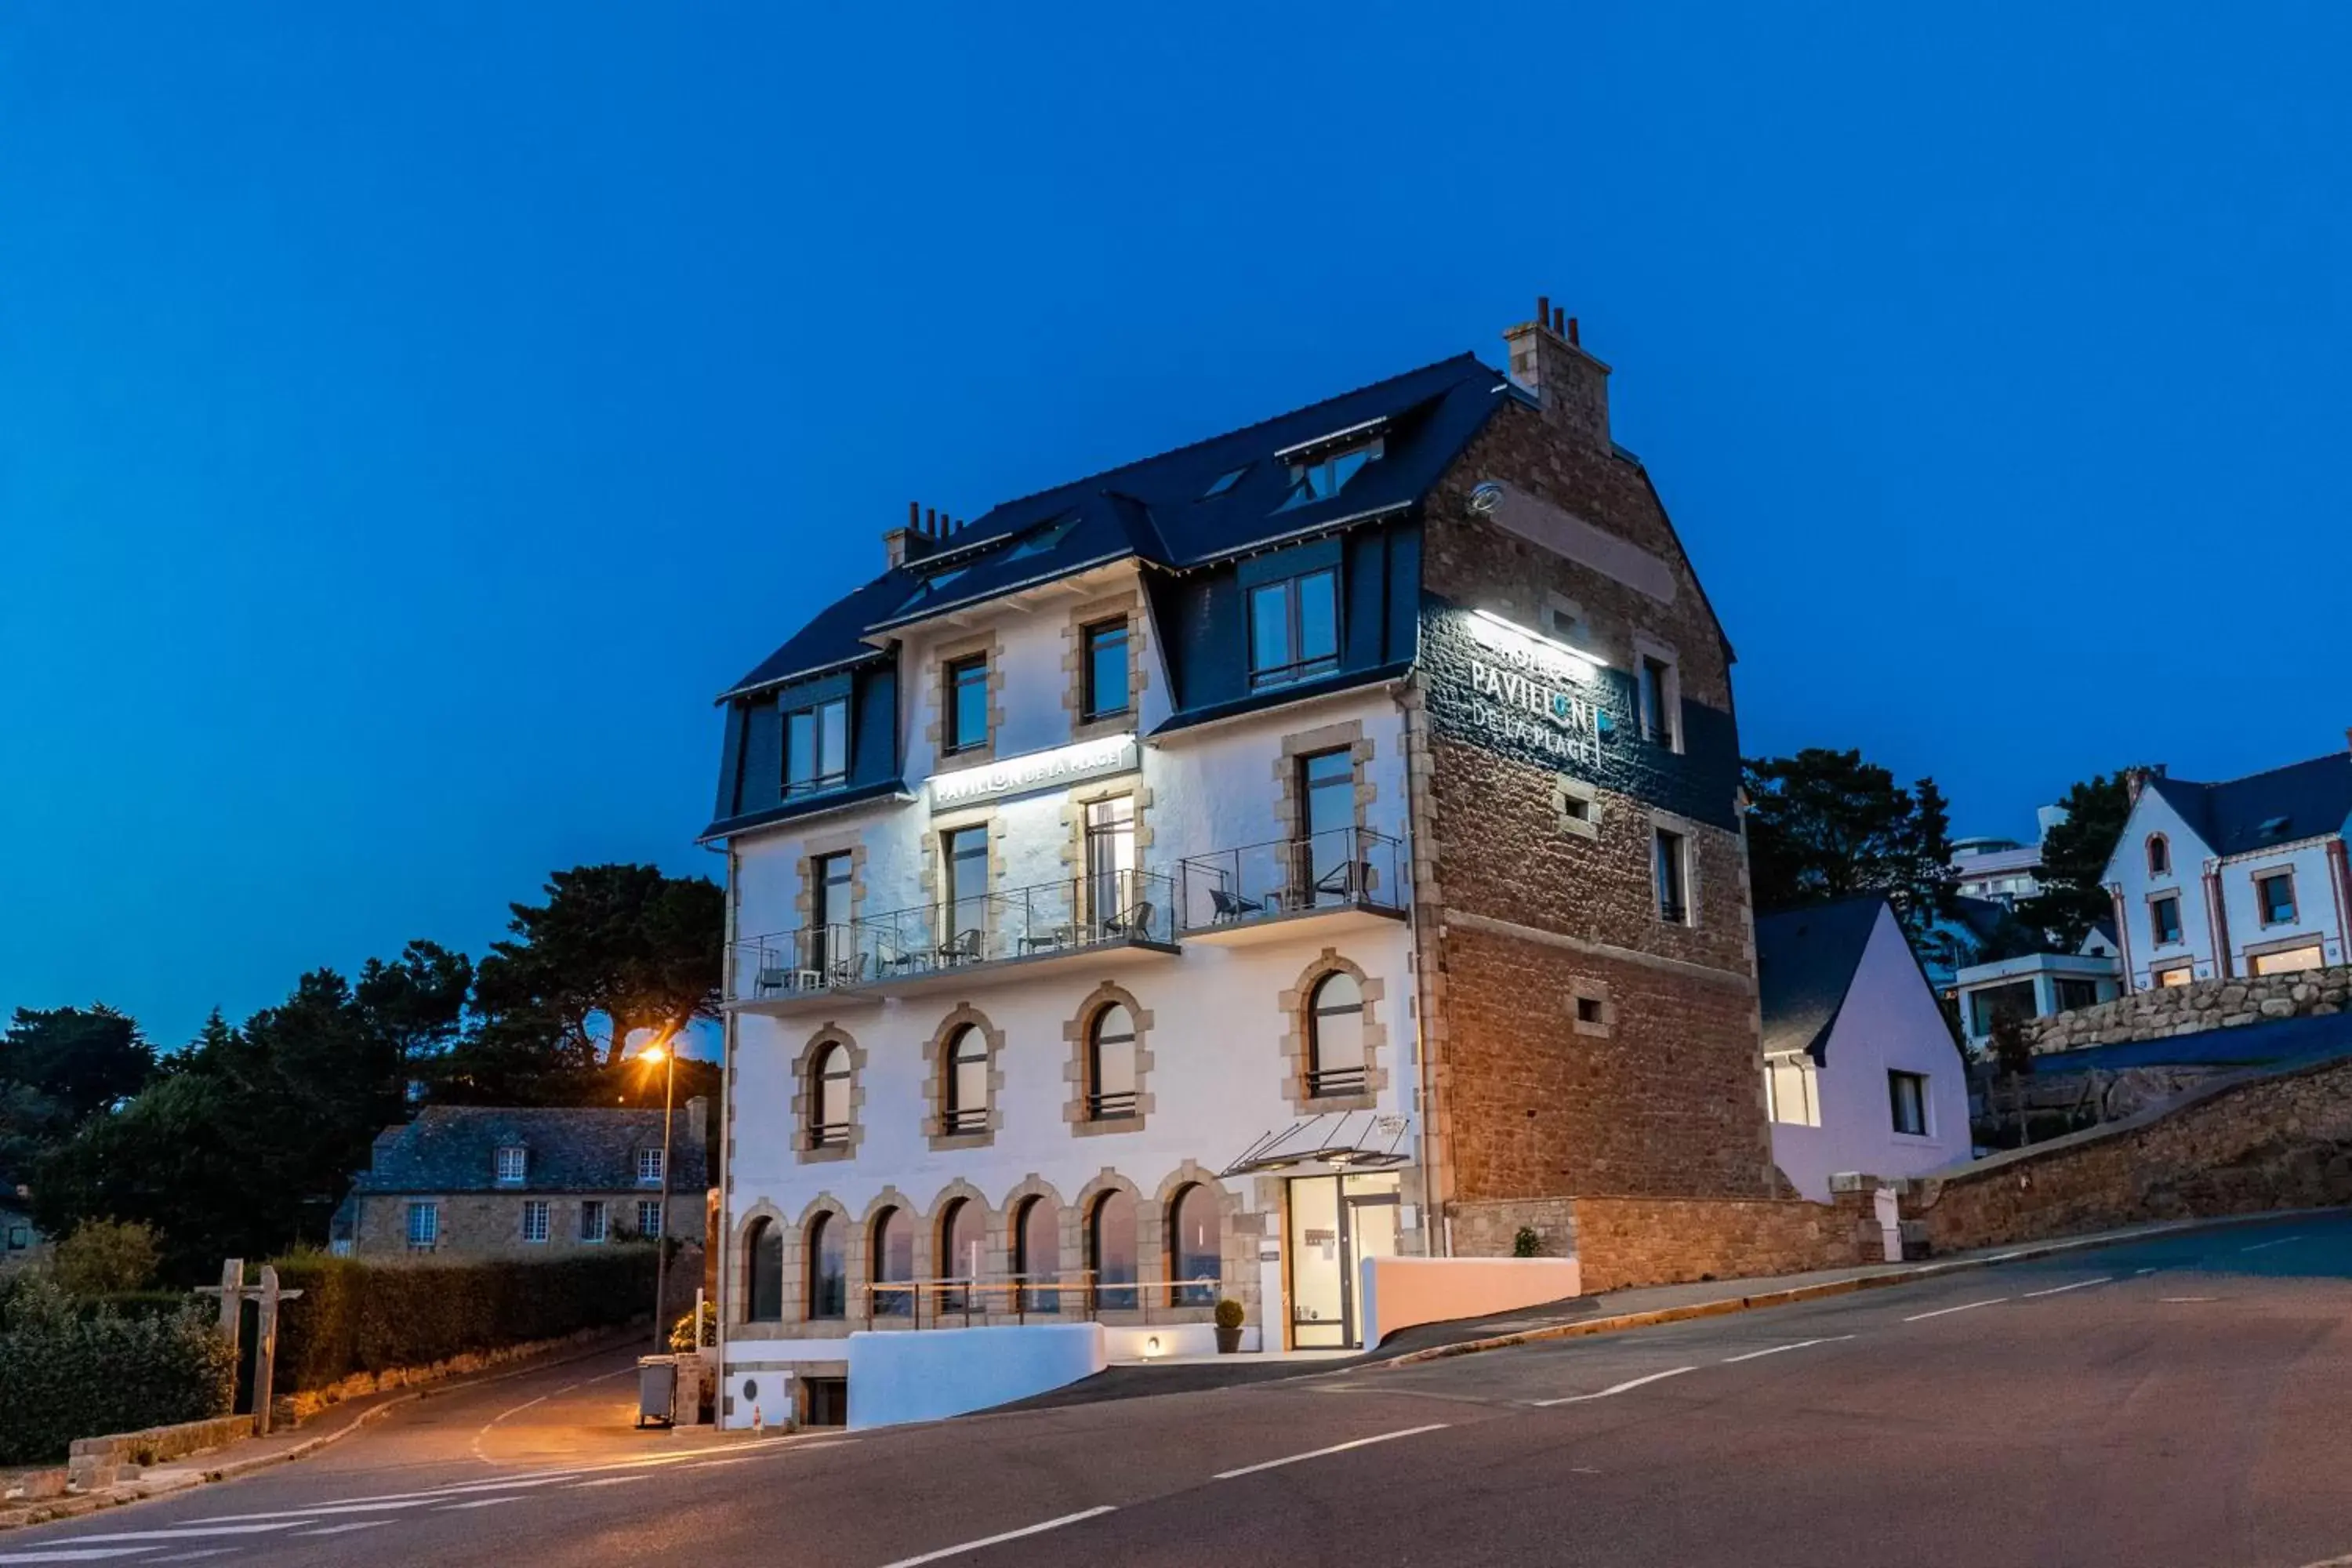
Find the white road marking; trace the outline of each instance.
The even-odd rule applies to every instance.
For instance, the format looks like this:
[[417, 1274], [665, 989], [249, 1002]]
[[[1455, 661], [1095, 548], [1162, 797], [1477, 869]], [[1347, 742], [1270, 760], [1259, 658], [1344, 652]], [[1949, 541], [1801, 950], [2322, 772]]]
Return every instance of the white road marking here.
[[499, 1413], [478, 1431], [470, 1446], [473, 1457], [484, 1464], [497, 1464], [483, 1450], [483, 1444], [491, 1430], [514, 1415], [592, 1384], [633, 1373], [636, 1370], [634, 1366], [626, 1366], [575, 1381]]
[[1651, 1384], [1696, 1370], [1696, 1366], [1684, 1366], [1627, 1381], [1599, 1391], [1581, 1394], [1529, 1402], [1537, 1407], [1548, 1407], [1605, 1398]]
[[518, 1502], [526, 1500], [509, 1496], [499, 1496], [454, 1503], [436, 1511], [451, 1511], [479, 1509]]
[[1786, 1343], [1727, 1358], [1722, 1364], [1732, 1364], [1794, 1350], [1808, 1348], [1825, 1343], [1852, 1340], [1855, 1335], [1848, 1334]]
[[1102, 1505], [1030, 1526], [899, 1560], [885, 1568], [909, 1568], [993, 1545], [1041, 1533], [1114, 1511], [1112, 1505]]
[[2078, 1281], [2054, 1288], [2023, 1293], [2022, 1299], [2032, 1299], [2052, 1296], [2094, 1286], [2113, 1282], [2113, 1276]]
[[263, 1533], [289, 1529], [299, 1521], [289, 1520], [273, 1523], [214, 1525], [195, 1524], [138, 1531], [121, 1531], [79, 1535], [70, 1538], [69, 1544], [78, 1545], [100, 1543], [137, 1542], [153, 1545], [175, 1540], [198, 1540], [209, 1537]]
[[167, 1563], [196, 1561], [227, 1553], [236, 1549], [229, 1547], [213, 1547], [167, 1555], [145, 1560], [152, 1563]]
[[2303, 1239], [2300, 1235], [2292, 1235], [2241, 1247], [2239, 1251], [2242, 1253], [2256, 1252]]
[[385, 1526], [396, 1521], [386, 1520], [366, 1520], [328, 1526], [321, 1529], [296, 1531], [293, 1538], [326, 1537]]
[[631, 1474], [574, 1482], [568, 1489], [578, 1489], [606, 1487], [623, 1484], [632, 1484], [656, 1479], [648, 1474]]
[[1438, 1423], [1379, 1435], [1217, 1473], [1213, 1479], [1229, 1479], [1388, 1441], [1443, 1429], [1451, 1424]]
[[147, 1549], [135, 1546], [87, 1550], [65, 1548], [50, 1549], [0, 1554], [0, 1563], [60, 1563], [95, 1561], [133, 1554]]
[[2177, 1296], [2159, 1299], [2161, 1304], [2181, 1304], [2208, 1303], [2215, 1301], [2219, 1298], [2209, 1296]]
[[2007, 1301], [2011, 1298], [1994, 1298], [1969, 1302], [1956, 1306], [1906, 1317], [1901, 1321], [1907, 1323], [1919, 1321]]

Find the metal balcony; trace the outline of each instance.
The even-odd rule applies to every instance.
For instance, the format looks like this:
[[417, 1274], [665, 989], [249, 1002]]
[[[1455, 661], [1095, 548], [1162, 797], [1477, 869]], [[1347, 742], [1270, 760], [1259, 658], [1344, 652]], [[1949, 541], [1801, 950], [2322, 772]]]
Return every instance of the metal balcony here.
[[1235, 944], [1304, 934], [1307, 924], [1331, 931], [1403, 919], [1406, 904], [1402, 847], [1398, 840], [1367, 828], [1347, 827], [1296, 838], [1269, 841], [1184, 858], [1177, 866], [1177, 931], [1185, 940]]

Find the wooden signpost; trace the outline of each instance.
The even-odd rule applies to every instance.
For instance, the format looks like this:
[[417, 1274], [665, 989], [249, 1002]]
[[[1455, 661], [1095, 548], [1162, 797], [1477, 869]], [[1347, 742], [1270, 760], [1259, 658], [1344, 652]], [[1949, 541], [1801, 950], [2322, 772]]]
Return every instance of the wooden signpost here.
[[243, 1303], [248, 1299], [258, 1302], [253, 1390], [253, 1410], [256, 1436], [266, 1436], [270, 1432], [278, 1303], [302, 1296], [301, 1289], [282, 1290], [275, 1266], [265, 1264], [260, 1268], [257, 1285], [244, 1285], [242, 1258], [225, 1259], [219, 1286], [200, 1288], [197, 1293], [215, 1294], [220, 1299], [220, 1329], [234, 1352], [239, 1348]]

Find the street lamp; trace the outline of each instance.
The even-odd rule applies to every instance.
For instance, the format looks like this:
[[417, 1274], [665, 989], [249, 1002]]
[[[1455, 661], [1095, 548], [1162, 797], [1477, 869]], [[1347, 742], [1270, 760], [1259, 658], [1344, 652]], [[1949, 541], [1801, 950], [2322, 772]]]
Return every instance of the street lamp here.
[[[672, 1142], [672, 1103], [674, 1099], [676, 1052], [670, 1043], [676, 1031], [669, 1028], [636, 1054], [640, 1064], [665, 1063], [664, 1137], [661, 1166], [656, 1247], [656, 1280], [653, 1311], [655, 1341], [654, 1354], [660, 1355], [667, 1351], [667, 1327], [665, 1321], [666, 1278], [668, 1235], [667, 1202], [670, 1193]], [[694, 1342], [698, 1352], [700, 1326], [698, 1320], [693, 1326]]]

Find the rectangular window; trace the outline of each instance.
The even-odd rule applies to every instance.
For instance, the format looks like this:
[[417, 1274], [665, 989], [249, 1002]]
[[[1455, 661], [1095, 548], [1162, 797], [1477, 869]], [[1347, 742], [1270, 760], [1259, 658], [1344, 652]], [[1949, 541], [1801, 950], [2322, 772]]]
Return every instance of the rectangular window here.
[[1346, 900], [1350, 893], [1354, 869], [1356, 794], [1354, 758], [1350, 749], [1344, 747], [1305, 755], [1298, 763], [1299, 823], [1301, 837], [1297, 894], [1302, 905]]
[[1254, 688], [1278, 686], [1338, 668], [1337, 569], [1322, 568], [1290, 579], [1257, 585], [1249, 594], [1250, 672]]
[[1928, 1132], [1927, 1110], [1927, 1077], [1922, 1074], [1895, 1070], [1888, 1074], [1893, 1130], [1897, 1133], [1926, 1137]]
[[[1135, 804], [1132, 795], [1124, 795], [1087, 804], [1085, 810], [1085, 849], [1089, 917], [1097, 923], [1124, 921], [1139, 890], [1135, 888], [1136, 851]], [[1123, 930], [1105, 932], [1106, 936], [1125, 934]]]
[[1082, 629], [1083, 680], [1081, 720], [1087, 722], [1127, 712], [1130, 705], [1129, 654], [1130, 631], [1125, 617], [1087, 626]]
[[430, 1250], [437, 1245], [438, 1226], [438, 1205], [434, 1202], [410, 1202], [406, 1207], [406, 1243], [411, 1249]]
[[[814, 858], [809, 866], [811, 909], [806, 964], [823, 977], [827, 977], [838, 957], [840, 969], [848, 970], [855, 944], [845, 928], [854, 919], [854, 856], [845, 851]], [[854, 974], [845, 973], [821, 979], [820, 983], [855, 978]]]
[[664, 1151], [656, 1147], [638, 1151], [636, 1156], [636, 1183], [643, 1186], [659, 1185], [663, 1179]]
[[2076, 1010], [2096, 1005], [2099, 999], [2097, 983], [2088, 979], [2060, 977], [2054, 981], [2057, 1008], [2061, 1012]]
[[530, 1200], [523, 1203], [521, 1214], [521, 1241], [530, 1244], [545, 1244], [550, 1238], [550, 1204], [543, 1200]]
[[786, 713], [784, 795], [792, 796], [838, 787], [847, 781], [847, 700], [840, 698]]
[[2156, 971], [2152, 977], [2156, 985], [2164, 988], [2185, 986], [2193, 982], [2193, 969], [2190, 964], [2184, 963]]
[[1338, 494], [1366, 465], [1383, 456], [1384, 441], [1377, 439], [1324, 453], [1311, 459], [1290, 464], [1291, 488], [1279, 510], [1303, 505]]
[[1974, 1035], [1980, 1037], [1990, 1036], [2002, 1018], [2029, 1019], [2036, 1016], [2037, 1006], [2033, 983], [2028, 979], [1984, 988], [1969, 994], [1969, 1001]]
[[1660, 827], [1654, 834], [1654, 866], [1659, 916], [1665, 923], [1682, 925], [1693, 924], [1687, 896], [1687, 842], [1685, 835]]
[[1784, 1124], [1820, 1126], [1815, 1076], [1810, 1059], [1800, 1055], [1769, 1058], [1765, 1068], [1769, 1120]]
[[496, 1180], [499, 1185], [520, 1185], [524, 1182], [527, 1169], [527, 1152], [522, 1146], [502, 1146], [498, 1149], [496, 1156]]
[[663, 1215], [661, 1205], [657, 1200], [640, 1200], [636, 1205], [636, 1229], [639, 1236], [646, 1239], [657, 1239], [661, 1237]]
[[2254, 882], [2262, 925], [2271, 925], [2294, 922], [2298, 917], [2293, 872], [2288, 869], [2256, 876]]
[[600, 1200], [587, 1200], [583, 1202], [580, 1214], [579, 1240], [585, 1244], [602, 1244], [607, 1238], [607, 1205]]
[[946, 667], [945, 677], [947, 717], [945, 751], [950, 754], [985, 747], [989, 739], [988, 660], [982, 655], [951, 660]]
[[2166, 895], [2151, 900], [2149, 906], [2150, 921], [2155, 942], [2159, 944], [2178, 943], [2182, 941], [2179, 899], [2177, 895]]
[[2315, 969], [2323, 966], [2322, 951], [2317, 942], [2290, 950], [2252, 955], [2249, 962], [2250, 973], [2256, 976]]
[[942, 835], [942, 856], [946, 869], [945, 929], [941, 946], [950, 960], [975, 960], [982, 955], [990, 925], [988, 889], [989, 853], [986, 824], [950, 830]]
[[1640, 659], [1639, 702], [1643, 738], [1678, 751], [1677, 718], [1678, 696], [1672, 665], [1650, 655]]

